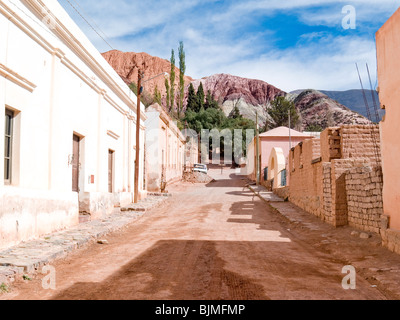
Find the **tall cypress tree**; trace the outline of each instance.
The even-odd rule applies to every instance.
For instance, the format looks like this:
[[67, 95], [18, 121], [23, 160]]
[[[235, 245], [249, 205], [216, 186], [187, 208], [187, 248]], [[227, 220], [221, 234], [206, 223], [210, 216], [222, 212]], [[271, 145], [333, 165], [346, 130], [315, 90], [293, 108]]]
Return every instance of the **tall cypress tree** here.
[[206, 97], [206, 101], [204, 107], [206, 110], [210, 108], [218, 109], [219, 108], [219, 104], [218, 103], [214, 98], [214, 97], [209, 89]]
[[175, 105], [175, 79], [176, 75], [175, 68], [175, 54], [173, 49], [172, 48], [171, 57], [170, 64], [171, 64], [170, 83], [170, 112], [174, 109]]
[[197, 97], [196, 92], [192, 83], [189, 86], [188, 93], [187, 110], [191, 110], [195, 112], [198, 112], [197, 108], [198, 104], [198, 100]]
[[203, 85], [201, 81], [197, 93], [198, 107], [196, 108], [200, 111], [203, 107], [204, 109], [204, 103], [205, 95]]
[[181, 40], [179, 47], [179, 68], [180, 72], [179, 79], [179, 95], [178, 114], [178, 118], [180, 118], [180, 114], [183, 108], [185, 91], [185, 81], [184, 77], [186, 70], [185, 54], [183, 42]]

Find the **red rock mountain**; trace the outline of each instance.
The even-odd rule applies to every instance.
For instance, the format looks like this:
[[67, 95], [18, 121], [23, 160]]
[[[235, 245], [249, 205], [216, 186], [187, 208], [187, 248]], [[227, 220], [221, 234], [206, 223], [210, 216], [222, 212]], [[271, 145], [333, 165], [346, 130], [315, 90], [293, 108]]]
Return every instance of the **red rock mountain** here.
[[[343, 124], [362, 124], [371, 123], [368, 119], [342, 105], [321, 92], [314, 90], [303, 90], [292, 93], [287, 93], [266, 82], [259, 80], [243, 78], [226, 74], [217, 74], [197, 80], [185, 75], [186, 95], [191, 82], [197, 91], [201, 81], [206, 95], [209, 90], [220, 105], [227, 116], [231, 114], [234, 108], [238, 107], [239, 111], [244, 117], [255, 121], [257, 113], [260, 125], [264, 125], [270, 118], [267, 111], [270, 106], [270, 102], [278, 96], [284, 96], [293, 101], [302, 118], [302, 129], [306, 129], [310, 125], [315, 125], [324, 128], [328, 126], [337, 126]], [[144, 53], [124, 52], [113, 50], [102, 54], [104, 57], [126, 83], [137, 82], [139, 68], [145, 72], [145, 80], [166, 72], [170, 74], [170, 61]], [[161, 93], [164, 103], [166, 94], [164, 77], [160, 76], [145, 83], [144, 88], [149, 94], [153, 93], [156, 85]], [[179, 69], [175, 68], [176, 74], [175, 85], [179, 84]]]
[[239, 99], [243, 99], [248, 104], [256, 106], [257, 105], [262, 105], [266, 106], [270, 101], [274, 100], [277, 96], [281, 96], [286, 94], [285, 92], [263, 81], [259, 80], [238, 77], [227, 74], [217, 74], [198, 80], [192, 81], [196, 91], [202, 81], [202, 83], [206, 94], [209, 89], [221, 105], [228, 101]]
[[226, 115], [229, 115], [233, 110], [236, 105], [239, 109], [240, 113], [245, 117], [255, 121], [256, 119], [256, 113], [258, 113], [260, 123], [264, 125], [268, 117], [267, 109], [272, 101], [278, 96], [285, 96], [285, 92], [265, 82], [260, 80], [244, 78], [226, 74], [216, 74], [199, 80], [196, 80], [192, 82], [195, 89], [197, 90], [201, 82], [203, 86], [205, 93], [210, 92], [222, 107]]
[[344, 124], [360, 124], [364, 125], [372, 123], [368, 119], [358, 113], [353, 111], [319, 91], [313, 90], [303, 90], [300, 94], [291, 96], [297, 109], [301, 115], [303, 129], [306, 129], [310, 125], [318, 126], [324, 128], [332, 126], [338, 126]]
[[[166, 72], [170, 73], [171, 69], [171, 65], [169, 61], [158, 57], [152, 56], [146, 53], [124, 52], [113, 50], [102, 54], [107, 61], [127, 84], [134, 82], [137, 83], [138, 79], [138, 72], [139, 68], [143, 71], [146, 79], [150, 79], [153, 77]], [[144, 83], [143, 87], [148, 93], [152, 94], [156, 85], [161, 93], [162, 97], [166, 97], [165, 82], [165, 76], [161, 76]], [[179, 70], [176, 66], [175, 71], [176, 76], [175, 79], [175, 85], [178, 86], [179, 80]], [[185, 82], [187, 86], [193, 80], [192, 77], [185, 76]]]

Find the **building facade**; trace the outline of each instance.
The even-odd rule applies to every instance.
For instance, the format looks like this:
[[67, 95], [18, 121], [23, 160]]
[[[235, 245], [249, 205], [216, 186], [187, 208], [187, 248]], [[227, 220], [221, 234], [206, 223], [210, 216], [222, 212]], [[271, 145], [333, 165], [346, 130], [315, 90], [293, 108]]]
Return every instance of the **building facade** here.
[[400, 146], [398, 138], [398, 129], [400, 118], [400, 62], [399, 58], [400, 52], [400, 8], [393, 15], [376, 34], [378, 74], [379, 88], [378, 88], [381, 105], [386, 113], [380, 124], [381, 138], [382, 166], [384, 182], [383, 187], [383, 198], [384, 214], [389, 218], [389, 228], [384, 239], [390, 249], [400, 253], [400, 213], [398, 209], [398, 205], [400, 201]]
[[155, 104], [147, 108], [146, 112], [147, 116], [146, 125], [146, 149], [147, 161], [146, 172], [147, 190], [150, 192], [156, 192], [165, 191], [166, 185], [182, 180], [185, 163], [185, 147], [186, 139], [179, 130], [176, 124], [160, 105]]
[[340, 127], [328, 128], [322, 132], [320, 139], [308, 140], [292, 149], [289, 158], [289, 172], [290, 176], [289, 197], [290, 201], [304, 210], [319, 217], [324, 221], [336, 227], [348, 225], [364, 231], [373, 232], [380, 234], [386, 230], [386, 221], [382, 215], [382, 182], [379, 129], [378, 125], [344, 125]]
[[[0, 248], [78, 224], [80, 213], [84, 213], [95, 219], [111, 213], [115, 206], [131, 203], [133, 199], [134, 183], [136, 108], [136, 97], [76, 25], [57, 1], [49, 0], [36, 1], [0, 0], [0, 103], [2, 108], [0, 124], [4, 137], [0, 143], [4, 165], [0, 165], [0, 174], [5, 177], [0, 183]], [[144, 150], [145, 125], [146, 115], [141, 105], [141, 142], [140, 149]], [[142, 164], [139, 179], [140, 196], [145, 197]], [[144, 151], [138, 161], [144, 164]]]
[[[274, 148], [279, 148], [282, 150], [284, 158], [288, 158], [290, 149], [294, 147], [305, 140], [314, 138], [309, 134], [302, 133], [295, 130], [291, 129], [289, 134], [289, 128], [285, 127], [280, 127], [259, 135], [260, 145], [259, 151], [260, 169], [260, 181], [266, 181], [273, 178], [275, 172], [269, 170], [268, 177], [264, 174], [268, 171], [264, 169], [268, 168], [271, 154]], [[249, 179], [254, 181], [257, 179], [256, 164], [257, 160], [256, 153], [256, 138], [254, 138], [247, 148], [247, 166], [248, 170], [247, 172]]]

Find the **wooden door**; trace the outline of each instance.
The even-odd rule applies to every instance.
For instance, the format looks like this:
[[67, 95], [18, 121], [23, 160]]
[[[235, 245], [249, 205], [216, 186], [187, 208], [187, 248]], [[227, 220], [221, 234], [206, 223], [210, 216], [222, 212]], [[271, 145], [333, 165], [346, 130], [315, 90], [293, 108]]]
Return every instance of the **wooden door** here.
[[73, 135], [73, 148], [72, 169], [72, 191], [75, 192], [79, 192], [79, 173], [80, 145], [80, 137], [76, 135]]
[[108, 189], [109, 193], [112, 193], [113, 191], [113, 181], [114, 177], [113, 170], [114, 164], [113, 166], [114, 158], [114, 152], [111, 150], [109, 150], [108, 159]]

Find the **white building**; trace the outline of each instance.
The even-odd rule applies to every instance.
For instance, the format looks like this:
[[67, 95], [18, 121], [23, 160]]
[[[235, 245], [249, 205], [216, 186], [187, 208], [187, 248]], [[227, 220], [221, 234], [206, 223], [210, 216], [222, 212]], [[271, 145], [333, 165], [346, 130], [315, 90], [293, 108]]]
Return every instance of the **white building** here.
[[186, 139], [178, 128], [176, 124], [166, 112], [157, 103], [147, 108], [146, 113], [148, 118], [146, 121], [146, 139], [147, 161], [146, 172], [147, 180], [147, 191], [158, 192], [164, 189], [163, 183], [170, 184], [182, 180], [185, 162], [185, 147]]
[[[4, 139], [0, 139], [1, 160], [0, 173], [4, 178], [0, 183], [0, 248], [8, 246], [74, 225], [79, 223], [79, 211], [87, 213], [95, 219], [110, 213], [115, 206], [131, 203], [133, 199], [136, 132], [136, 97], [57, 2], [53, 0], [0, 0], [0, 103], [3, 108], [0, 130], [5, 133]], [[145, 126], [146, 115], [142, 104], [140, 150], [144, 150]], [[139, 184], [140, 196], [145, 196], [143, 189], [143, 165], [141, 165]], [[143, 151], [139, 162], [144, 163]]]

